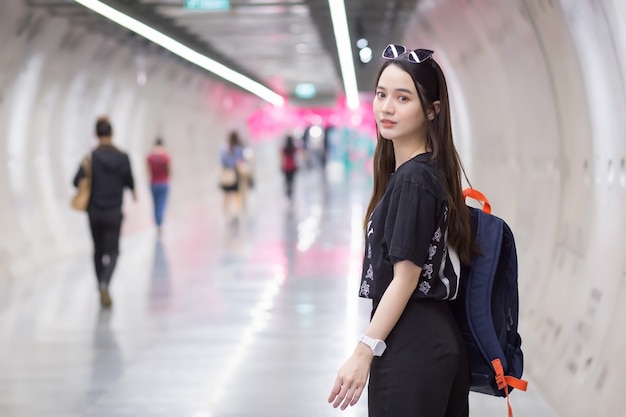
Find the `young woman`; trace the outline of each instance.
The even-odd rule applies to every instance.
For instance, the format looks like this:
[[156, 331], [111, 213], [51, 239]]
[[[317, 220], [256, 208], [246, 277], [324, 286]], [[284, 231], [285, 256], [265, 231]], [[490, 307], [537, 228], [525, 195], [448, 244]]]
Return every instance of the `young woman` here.
[[157, 227], [159, 236], [161, 235], [161, 230], [169, 189], [169, 178], [171, 171], [170, 155], [164, 147], [162, 138], [157, 138], [154, 147], [147, 157], [147, 165], [150, 178], [150, 186], [153, 199], [155, 223]]
[[[123, 194], [126, 187], [132, 191], [133, 199], [137, 200], [134, 188], [134, 180], [128, 155], [114, 146], [112, 141], [113, 133], [110, 121], [106, 117], [102, 117], [97, 120], [95, 129], [99, 144], [91, 153], [91, 192], [87, 210], [94, 247], [94, 265], [100, 293], [100, 302], [102, 307], [106, 308], [110, 307], [112, 303], [109, 292], [109, 287], [119, 254], [119, 241], [123, 216], [122, 212]], [[74, 185], [77, 186], [86, 173], [82, 164], [74, 178]]]
[[227, 146], [221, 150], [220, 157], [222, 168], [222, 175], [228, 173], [229, 180], [220, 179], [220, 184], [224, 194], [224, 215], [228, 222], [234, 225], [239, 225], [241, 218], [243, 206], [242, 185], [242, 177], [241, 173], [242, 169], [245, 165], [244, 150], [242, 143], [236, 131], [231, 131], [228, 138]]
[[365, 254], [359, 295], [373, 300], [371, 322], [356, 345], [354, 352], [340, 369], [328, 400], [335, 407], [345, 408], [358, 402], [369, 375], [368, 404], [369, 417], [468, 417], [469, 369], [464, 344], [448, 303], [457, 296], [461, 263], [469, 263], [473, 250], [468, 211], [464, 203], [461, 180], [462, 166], [453, 142], [447, 86], [441, 69], [428, 50], [409, 50], [399, 45], [389, 45], [383, 53], [384, 62], [378, 76], [373, 107], [378, 130], [378, 140], [374, 158], [374, 188], [365, 218]]

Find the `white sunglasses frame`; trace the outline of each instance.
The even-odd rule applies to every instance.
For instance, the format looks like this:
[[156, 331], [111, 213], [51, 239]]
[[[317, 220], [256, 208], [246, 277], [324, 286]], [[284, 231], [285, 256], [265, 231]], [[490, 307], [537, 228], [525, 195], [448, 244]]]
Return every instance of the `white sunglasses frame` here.
[[[422, 49], [410, 50], [402, 45], [393, 44], [389, 44], [383, 51], [382, 58], [389, 60], [393, 60], [403, 55], [407, 55], [407, 60], [412, 63], [419, 64], [424, 62], [432, 58], [434, 51], [426, 49]], [[422, 53], [426, 56], [420, 59], [420, 58], [416, 52]], [[386, 53], [387, 51], [391, 51], [393, 56], [387, 56]], [[400, 53], [398, 51], [399, 47], [403, 49]]]

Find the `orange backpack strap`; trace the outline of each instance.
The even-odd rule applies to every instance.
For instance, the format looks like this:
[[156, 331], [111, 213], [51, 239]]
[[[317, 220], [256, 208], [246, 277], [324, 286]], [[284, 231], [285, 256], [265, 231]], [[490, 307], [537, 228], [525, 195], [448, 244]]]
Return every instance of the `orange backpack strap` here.
[[477, 190], [472, 188], [467, 188], [463, 190], [463, 195], [465, 199], [469, 197], [482, 203], [483, 204], [482, 211], [488, 214], [491, 214], [491, 206], [488, 200], [484, 194]]
[[509, 395], [508, 386], [518, 389], [522, 391], [526, 391], [527, 389], [528, 381], [509, 376], [504, 375], [504, 371], [500, 359], [495, 359], [491, 362], [493, 367], [496, 374], [496, 382], [499, 389], [504, 389], [506, 395], [508, 411], [508, 417], [513, 417], [513, 414], [509, 399]]

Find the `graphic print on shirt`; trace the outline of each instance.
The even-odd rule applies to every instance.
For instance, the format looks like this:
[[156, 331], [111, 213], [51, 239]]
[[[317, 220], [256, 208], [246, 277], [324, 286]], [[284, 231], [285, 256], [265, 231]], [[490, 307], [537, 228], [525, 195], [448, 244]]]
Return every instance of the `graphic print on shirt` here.
[[[424, 264], [422, 270], [422, 276], [428, 280], [432, 280], [433, 276], [434, 269], [433, 258], [437, 251], [438, 245], [431, 243], [428, 250], [428, 263]], [[418, 288], [423, 294], [427, 295], [431, 288], [431, 284], [427, 281], [423, 281], [419, 284]], [[435, 231], [433, 238], [433, 242], [440, 243], [442, 235], [440, 226]], [[444, 246], [444, 253], [445, 251], [445, 244]]]
[[431, 286], [429, 282], [425, 281], [424, 281], [420, 283], [419, 287], [419, 291], [420, 291], [425, 294], [429, 294], [428, 293], [430, 290]]
[[[445, 293], [442, 298], [452, 300], [456, 298], [458, 291], [458, 278], [460, 275], [460, 261], [457, 254], [452, 248], [448, 247], [448, 230], [438, 227], [433, 235], [431, 243], [428, 250], [428, 258], [422, 269], [422, 273], [418, 290], [427, 296], [433, 287], [431, 279], [437, 277]], [[445, 207], [443, 215], [444, 225], [447, 221], [448, 207]], [[451, 292], [452, 288], [452, 284], [449, 279], [454, 279], [454, 293]], [[434, 271], [434, 265], [438, 265], [438, 270]]]
[[430, 244], [428, 252], [428, 260], [431, 261], [436, 253], [437, 249], [437, 245]]
[[436, 242], [440, 242], [441, 240], [442, 235], [440, 227], [438, 227], [434, 235], [433, 240]]
[[422, 275], [428, 279], [429, 280], [433, 279], [432, 278], [432, 277], [434, 266], [433, 264], [425, 264], [423, 267], [422, 271]]
[[370, 284], [366, 283], [367, 282], [362, 282], [360, 290], [360, 295], [366, 297], [370, 296], [369, 295], [370, 288]]
[[[374, 277], [373, 272], [373, 267], [371, 263], [370, 263], [366, 272], [363, 279], [360, 290], [360, 296], [368, 297], [370, 291], [371, 283], [367, 282], [367, 280], [373, 281]], [[366, 233], [367, 254], [367, 258], [370, 259], [372, 258], [371, 237], [374, 233], [374, 229], [372, 227], [372, 222], [371, 217], [367, 224]]]

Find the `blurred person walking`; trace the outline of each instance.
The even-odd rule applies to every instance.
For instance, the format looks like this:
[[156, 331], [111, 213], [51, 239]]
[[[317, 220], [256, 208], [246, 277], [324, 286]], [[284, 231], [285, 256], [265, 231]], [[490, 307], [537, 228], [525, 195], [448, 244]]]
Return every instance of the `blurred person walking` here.
[[285, 192], [289, 200], [292, 200], [293, 194], [293, 185], [297, 168], [297, 149], [295, 145], [293, 136], [289, 135], [285, 138], [285, 143], [281, 150], [281, 171], [283, 172], [285, 180]]
[[153, 199], [155, 224], [156, 224], [159, 236], [161, 235], [163, 219], [169, 191], [169, 178], [171, 174], [171, 159], [169, 154], [165, 148], [161, 138], [157, 138], [154, 146], [147, 158], [147, 165], [150, 178], [150, 186]]
[[239, 225], [241, 220], [243, 203], [241, 191], [242, 185], [242, 176], [241, 172], [247, 170], [244, 154], [244, 148], [237, 132], [232, 130], [229, 135], [227, 145], [221, 150], [220, 155], [222, 170], [220, 174], [219, 183], [224, 193], [223, 208], [226, 221], [235, 226]]
[[134, 202], [137, 198], [134, 187], [134, 180], [128, 155], [117, 148], [112, 143], [113, 131], [110, 121], [105, 117], [99, 117], [96, 123], [95, 132], [100, 144], [90, 153], [90, 173], [86, 172], [84, 164], [79, 167], [74, 179], [74, 186], [78, 187], [79, 182], [88, 175], [91, 177], [91, 190], [88, 204], [86, 209], [88, 216], [94, 248], [94, 264], [100, 295], [100, 302], [102, 307], [109, 308], [112, 302], [109, 292], [109, 287], [119, 254], [119, 241], [123, 216], [122, 212], [123, 194], [125, 188], [131, 189]]

